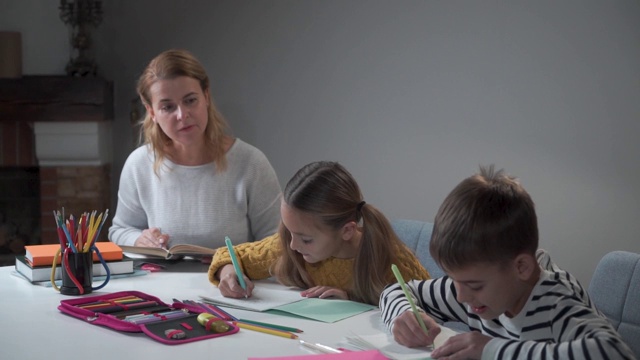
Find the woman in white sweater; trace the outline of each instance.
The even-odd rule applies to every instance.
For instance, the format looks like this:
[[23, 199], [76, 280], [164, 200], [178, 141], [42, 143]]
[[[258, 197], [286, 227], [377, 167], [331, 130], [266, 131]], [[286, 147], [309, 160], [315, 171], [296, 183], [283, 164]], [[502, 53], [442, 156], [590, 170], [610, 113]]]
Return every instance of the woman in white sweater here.
[[225, 235], [237, 243], [261, 239], [276, 232], [280, 220], [279, 209], [281, 190], [276, 174], [265, 155], [258, 149], [228, 134], [226, 122], [216, 108], [210, 94], [208, 75], [198, 60], [189, 52], [182, 50], [170, 50], [162, 53], [150, 62], [138, 81], [137, 91], [147, 112], [142, 122], [144, 144], [130, 154], [121, 173], [116, 213], [109, 231], [109, 239], [120, 245], [155, 247], [169, 247], [176, 244], [192, 244], [213, 248], [223, 247]]

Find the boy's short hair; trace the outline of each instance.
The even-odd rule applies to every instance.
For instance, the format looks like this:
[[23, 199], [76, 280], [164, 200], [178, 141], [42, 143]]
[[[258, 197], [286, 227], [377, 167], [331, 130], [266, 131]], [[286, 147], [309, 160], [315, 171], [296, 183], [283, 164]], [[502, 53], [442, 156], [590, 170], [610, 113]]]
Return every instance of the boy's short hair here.
[[445, 270], [459, 269], [473, 263], [488, 262], [503, 264], [523, 253], [534, 255], [538, 247], [538, 229], [534, 203], [529, 195], [516, 178], [509, 176], [502, 170], [494, 171], [494, 165], [487, 167], [481, 166], [478, 173], [464, 180], [451, 191], [440, 207], [435, 219], [430, 245], [430, 253], [438, 265]]

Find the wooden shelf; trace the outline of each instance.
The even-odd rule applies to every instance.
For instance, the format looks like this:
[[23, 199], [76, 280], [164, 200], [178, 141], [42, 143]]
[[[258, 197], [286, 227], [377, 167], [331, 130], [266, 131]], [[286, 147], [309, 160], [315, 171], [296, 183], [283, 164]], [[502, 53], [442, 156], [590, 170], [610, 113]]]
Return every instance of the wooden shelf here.
[[97, 77], [43, 76], [23, 76], [22, 78], [0, 79], [0, 121], [53, 122], [57, 121], [108, 121], [113, 120], [113, 83]]

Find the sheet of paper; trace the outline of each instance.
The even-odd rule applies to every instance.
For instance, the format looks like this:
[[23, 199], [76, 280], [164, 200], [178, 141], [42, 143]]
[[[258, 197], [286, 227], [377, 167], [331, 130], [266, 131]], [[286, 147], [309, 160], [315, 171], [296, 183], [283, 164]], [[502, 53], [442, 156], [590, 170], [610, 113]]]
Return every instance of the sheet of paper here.
[[[383, 354], [391, 359], [398, 360], [422, 360], [431, 359], [430, 355], [433, 347], [413, 348], [409, 348], [399, 344], [394, 340], [392, 335], [388, 333], [381, 333], [373, 335], [356, 335], [345, 338], [349, 344], [360, 349], [379, 349]], [[439, 346], [450, 337], [458, 333], [446, 327], [441, 327], [441, 332], [436, 338], [434, 342], [435, 347]]]
[[288, 288], [282, 285], [273, 283], [257, 283], [250, 298], [235, 299], [222, 296], [218, 289], [212, 289], [213, 293], [206, 296], [200, 295], [202, 301], [220, 306], [262, 312], [266, 311], [280, 315], [293, 316], [330, 323], [345, 319], [350, 317], [376, 308], [375, 306], [346, 300], [332, 299], [304, 298], [300, 294], [300, 289]]
[[256, 284], [251, 297], [239, 299], [229, 298], [222, 296], [217, 289], [215, 294], [207, 296], [199, 295], [203, 301], [212, 303], [218, 305], [247, 310], [260, 311], [260, 312], [272, 309], [284, 305], [304, 300], [305, 298], [300, 295], [300, 290], [296, 289], [290, 289], [285, 287], [277, 288]]
[[307, 298], [305, 300], [276, 307], [268, 312], [273, 313], [284, 312], [303, 317], [324, 322], [331, 323], [339, 321], [376, 308], [375, 306], [351, 301], [336, 299], [329, 299]]
[[377, 350], [370, 350], [368, 351], [349, 351], [337, 354], [326, 354], [304, 355], [273, 357], [249, 357], [248, 360], [309, 360], [311, 357], [315, 360], [321, 360], [325, 359], [334, 360], [387, 360], [387, 358]]

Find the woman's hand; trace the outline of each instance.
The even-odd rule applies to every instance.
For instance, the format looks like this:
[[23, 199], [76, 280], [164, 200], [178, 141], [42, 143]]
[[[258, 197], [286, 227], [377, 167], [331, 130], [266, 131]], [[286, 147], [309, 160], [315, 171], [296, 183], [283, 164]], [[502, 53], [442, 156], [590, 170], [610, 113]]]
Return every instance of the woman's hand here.
[[134, 244], [135, 246], [146, 247], [153, 247], [157, 248], [159, 247], [166, 248], [169, 241], [169, 234], [163, 234], [159, 228], [153, 227], [155, 228], [145, 229], [139, 237]]
[[436, 336], [441, 332], [439, 325], [429, 316], [422, 312], [417, 313], [423, 320], [428, 330], [428, 334], [425, 334], [420, 325], [415, 315], [412, 311], [408, 310], [403, 313], [394, 320], [392, 330], [393, 338], [400, 344], [409, 347], [420, 347], [432, 345]]
[[346, 291], [340, 289], [327, 286], [316, 286], [311, 288], [310, 288], [301, 292], [301, 296], [311, 298], [318, 298], [322, 299], [327, 298], [334, 298], [339, 299], [350, 300]]
[[218, 287], [222, 295], [226, 297], [237, 298], [241, 298], [250, 297], [254, 288], [254, 285], [249, 278], [243, 275], [246, 286], [246, 292], [238, 282], [238, 279], [232, 264], [226, 264], [218, 272], [218, 277], [220, 281]]

